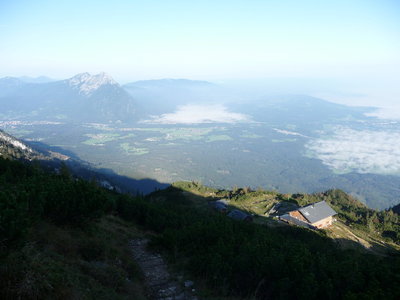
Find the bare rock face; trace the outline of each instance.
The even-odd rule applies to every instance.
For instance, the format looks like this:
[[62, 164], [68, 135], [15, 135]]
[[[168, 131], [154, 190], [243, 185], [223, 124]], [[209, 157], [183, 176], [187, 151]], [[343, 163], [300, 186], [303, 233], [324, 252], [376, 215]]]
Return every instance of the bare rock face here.
[[87, 96], [91, 95], [102, 86], [107, 85], [113, 85], [119, 87], [119, 85], [112, 77], [105, 73], [101, 73], [94, 75], [87, 73], [78, 74], [71, 78], [66, 80], [69, 86], [76, 90], [81, 94]]

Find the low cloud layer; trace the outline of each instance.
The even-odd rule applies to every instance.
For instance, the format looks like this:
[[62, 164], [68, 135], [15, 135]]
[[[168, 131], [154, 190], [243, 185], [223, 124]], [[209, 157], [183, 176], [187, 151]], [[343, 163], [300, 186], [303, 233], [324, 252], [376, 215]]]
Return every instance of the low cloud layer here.
[[355, 130], [347, 128], [337, 128], [334, 135], [328, 139], [318, 139], [309, 142], [306, 146], [312, 152], [314, 156], [322, 160], [324, 164], [336, 171], [345, 173], [353, 171], [360, 173], [391, 174], [400, 174], [400, 132], [363, 130]]
[[299, 133], [291, 131], [278, 129], [277, 128], [273, 128], [273, 130], [279, 133], [287, 135], [299, 136], [302, 137], [309, 138], [309, 137]]
[[228, 123], [249, 122], [251, 117], [239, 113], [229, 112], [225, 106], [221, 105], [186, 105], [178, 107], [175, 113], [171, 113], [163, 114], [159, 116], [155, 116], [149, 120], [143, 121], [143, 123], [162, 124], [190, 124], [213, 123]]
[[382, 119], [395, 120], [400, 120], [400, 106], [395, 106], [391, 107], [386, 107], [378, 109], [376, 111], [369, 113], [365, 114], [368, 116], [375, 117]]

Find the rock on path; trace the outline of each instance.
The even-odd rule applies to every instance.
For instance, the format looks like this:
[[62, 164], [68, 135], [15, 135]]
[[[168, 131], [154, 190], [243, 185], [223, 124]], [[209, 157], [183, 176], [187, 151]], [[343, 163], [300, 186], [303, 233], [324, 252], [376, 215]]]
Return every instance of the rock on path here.
[[147, 248], [148, 239], [135, 239], [130, 241], [130, 247], [132, 251], [133, 257], [143, 272], [145, 279], [145, 283], [148, 293], [149, 299], [164, 300], [199, 300], [193, 293], [191, 287], [183, 288], [181, 283], [173, 279], [167, 268], [167, 264], [161, 256], [160, 254], [150, 252]]

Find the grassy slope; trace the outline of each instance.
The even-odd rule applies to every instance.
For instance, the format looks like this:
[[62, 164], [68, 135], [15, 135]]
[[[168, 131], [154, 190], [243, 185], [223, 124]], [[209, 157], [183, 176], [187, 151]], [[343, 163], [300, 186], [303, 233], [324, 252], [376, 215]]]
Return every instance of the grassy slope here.
[[[260, 224], [264, 224], [270, 226], [285, 226], [287, 225], [277, 221], [275, 216], [268, 213], [273, 206], [280, 202], [289, 210], [293, 209], [293, 204], [297, 203], [292, 196], [297, 196], [298, 204], [302, 205], [322, 199], [315, 198], [315, 195], [292, 195], [280, 194], [276, 192], [260, 190], [256, 191], [251, 191], [247, 188], [241, 189], [236, 188], [232, 191], [218, 190], [211, 188], [192, 182], [177, 182], [172, 185], [182, 190], [183, 195], [194, 203], [199, 208], [208, 209], [206, 199], [210, 201], [223, 198], [231, 198], [229, 204], [230, 208], [236, 208], [255, 215], [254, 222]], [[367, 231], [346, 221], [339, 207], [331, 204], [339, 214], [336, 217], [337, 221], [329, 228], [323, 230], [324, 234], [333, 239], [341, 246], [346, 249], [360, 249], [363, 251], [380, 255], [384, 255], [389, 251], [400, 251], [400, 245], [376, 232]], [[363, 209], [368, 209], [361, 203], [352, 199], [353, 202], [348, 205]]]
[[91, 223], [84, 229], [56, 226], [47, 222], [41, 222], [34, 225], [30, 230], [24, 242], [23, 246], [2, 259], [0, 273], [2, 279], [0, 293], [2, 299], [140, 299], [144, 299], [143, 284], [138, 267], [133, 262], [127, 240], [142, 235], [133, 226], [114, 216], [105, 216], [99, 220]]

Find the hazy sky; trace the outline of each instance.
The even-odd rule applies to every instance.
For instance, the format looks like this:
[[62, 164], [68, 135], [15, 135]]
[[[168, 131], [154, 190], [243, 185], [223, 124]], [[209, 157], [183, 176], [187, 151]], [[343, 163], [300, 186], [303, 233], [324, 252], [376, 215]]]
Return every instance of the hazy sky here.
[[141, 1], [84, 1], [80, 0], [58, 1], [42, 1], [0, 0], [0, 77], [26, 75], [31, 76], [46, 75], [56, 78], [66, 78], [83, 71], [94, 72], [106, 71], [120, 81], [168, 77], [201, 79], [289, 77], [364, 77], [384, 79], [398, 77], [400, 66], [400, 1], [373, 0], [299, 1], [272, 0], [220, 1], [216, 0], [188, 1], [151, 0]]

